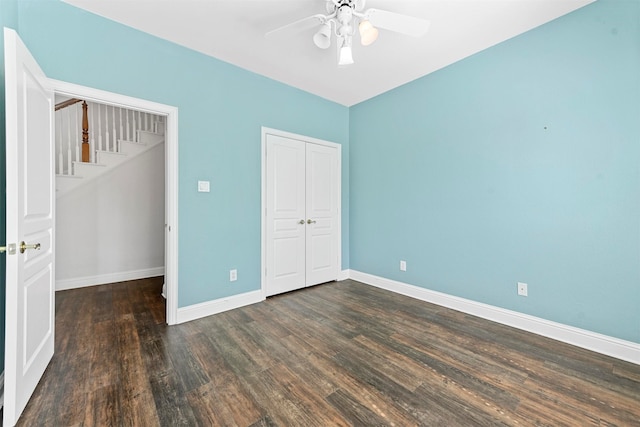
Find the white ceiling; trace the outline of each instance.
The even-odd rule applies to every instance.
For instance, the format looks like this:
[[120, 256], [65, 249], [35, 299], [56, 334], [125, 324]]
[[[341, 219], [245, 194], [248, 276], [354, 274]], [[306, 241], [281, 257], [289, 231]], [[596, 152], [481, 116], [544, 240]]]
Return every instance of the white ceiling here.
[[293, 35], [265, 38], [266, 32], [307, 16], [325, 12], [325, 0], [63, 0], [70, 4], [148, 33], [347, 106], [351, 106], [437, 70], [461, 59], [536, 27], [590, 3], [595, 0], [368, 0], [366, 6], [424, 18], [431, 22], [429, 33], [418, 39], [383, 30], [374, 44], [364, 48], [354, 36], [354, 65], [338, 68], [336, 49], [320, 50], [313, 44], [312, 37], [317, 30], [313, 28]]

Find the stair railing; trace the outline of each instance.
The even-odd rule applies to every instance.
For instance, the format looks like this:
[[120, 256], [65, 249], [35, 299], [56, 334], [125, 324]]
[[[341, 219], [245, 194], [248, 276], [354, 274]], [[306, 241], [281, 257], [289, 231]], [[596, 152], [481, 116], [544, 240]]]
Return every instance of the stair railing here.
[[[90, 149], [89, 144], [89, 133], [87, 113], [87, 102], [80, 99], [73, 98], [60, 103], [55, 106], [56, 117], [56, 121], [59, 126], [57, 132], [59, 144], [57, 144], [57, 174], [63, 174], [70, 175], [72, 172], [71, 162], [76, 161], [89, 162]], [[79, 133], [71, 131], [72, 120], [74, 123], [74, 129], [78, 129], [78, 104], [82, 102], [81, 128], [82, 142], [82, 146], [79, 145]], [[67, 160], [65, 169], [65, 157], [63, 153], [64, 147], [63, 128], [66, 120], [67, 135], [68, 139], [66, 148]], [[75, 134], [75, 150], [72, 151], [72, 140], [71, 136]]]
[[96, 163], [96, 151], [119, 152], [119, 141], [123, 140], [135, 142], [140, 142], [139, 137], [140, 131], [164, 133], [164, 125], [162, 116], [144, 112], [72, 98], [60, 103], [55, 106], [56, 134], [56, 175], [73, 175], [73, 162], [80, 162]]

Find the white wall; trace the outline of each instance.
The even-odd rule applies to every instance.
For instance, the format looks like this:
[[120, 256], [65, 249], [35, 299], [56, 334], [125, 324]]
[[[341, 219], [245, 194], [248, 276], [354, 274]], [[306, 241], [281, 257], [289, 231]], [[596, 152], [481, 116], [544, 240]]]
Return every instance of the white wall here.
[[56, 289], [59, 290], [154, 276], [164, 274], [164, 143], [161, 143], [100, 177], [90, 181], [56, 200]]

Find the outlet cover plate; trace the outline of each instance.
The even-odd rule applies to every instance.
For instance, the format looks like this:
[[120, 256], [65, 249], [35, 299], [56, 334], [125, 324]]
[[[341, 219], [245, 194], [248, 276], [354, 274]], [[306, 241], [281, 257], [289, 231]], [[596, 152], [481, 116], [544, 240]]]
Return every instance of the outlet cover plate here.
[[523, 296], [528, 296], [528, 285], [525, 283], [519, 282], [518, 281], [517, 286], [518, 295]]

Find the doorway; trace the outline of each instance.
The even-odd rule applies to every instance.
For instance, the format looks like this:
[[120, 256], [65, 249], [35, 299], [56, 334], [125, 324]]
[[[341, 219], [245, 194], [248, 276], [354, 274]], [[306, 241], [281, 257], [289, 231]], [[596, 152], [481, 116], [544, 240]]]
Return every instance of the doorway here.
[[323, 283], [338, 279], [341, 263], [341, 145], [330, 142], [263, 127], [262, 134], [262, 289], [264, 295], [269, 296]]
[[[51, 80], [51, 86], [55, 94], [70, 98], [82, 99], [86, 101], [118, 108], [138, 111], [164, 117], [165, 128], [164, 157], [164, 215], [165, 219], [164, 242], [164, 271], [166, 306], [166, 322], [171, 325], [177, 323], [177, 152], [178, 135], [177, 124], [177, 108], [144, 100], [55, 80]], [[123, 242], [123, 244], [135, 245], [135, 242]]]

